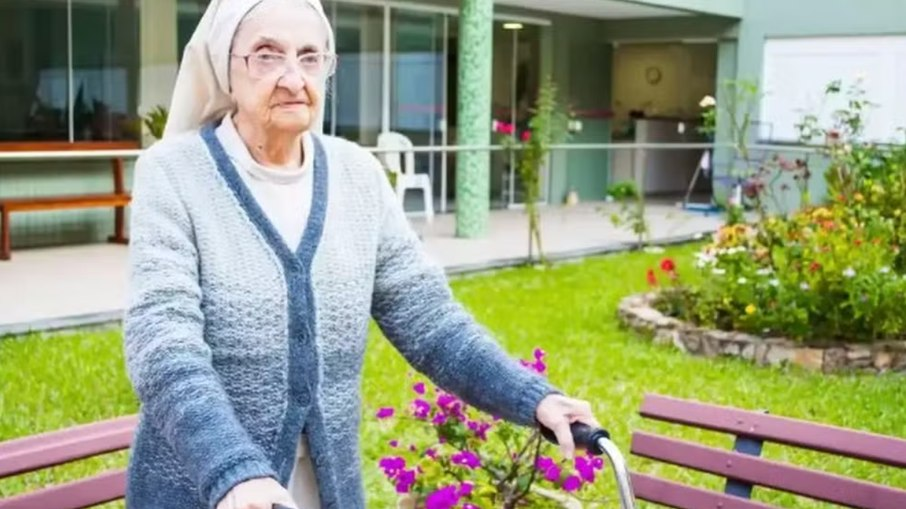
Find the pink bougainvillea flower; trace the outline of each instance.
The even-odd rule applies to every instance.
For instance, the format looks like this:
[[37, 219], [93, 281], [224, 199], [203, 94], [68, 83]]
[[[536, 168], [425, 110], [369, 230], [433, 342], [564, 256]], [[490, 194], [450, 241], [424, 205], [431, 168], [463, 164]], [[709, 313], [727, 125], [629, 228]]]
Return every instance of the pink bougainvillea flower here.
[[412, 404], [412, 411], [414, 416], [418, 419], [425, 420], [429, 416], [431, 409], [431, 405], [426, 401], [422, 399], [415, 399]]
[[377, 419], [386, 419], [392, 417], [394, 414], [394, 409], [389, 407], [383, 407], [385, 408], [380, 408], [376, 414]]
[[470, 469], [478, 468], [481, 464], [480, 458], [475, 454], [470, 451], [462, 451], [454, 454], [451, 458], [452, 464], [463, 466]]
[[424, 395], [426, 390], [425, 385], [423, 382], [419, 382], [413, 385], [413, 389], [416, 393], [420, 395]]
[[453, 485], [449, 485], [440, 488], [429, 494], [425, 501], [425, 509], [452, 509], [458, 504], [460, 497], [457, 492], [457, 488]]
[[577, 490], [581, 487], [582, 483], [581, 479], [578, 476], [572, 475], [566, 478], [562, 486], [564, 490], [568, 492], [572, 492]]

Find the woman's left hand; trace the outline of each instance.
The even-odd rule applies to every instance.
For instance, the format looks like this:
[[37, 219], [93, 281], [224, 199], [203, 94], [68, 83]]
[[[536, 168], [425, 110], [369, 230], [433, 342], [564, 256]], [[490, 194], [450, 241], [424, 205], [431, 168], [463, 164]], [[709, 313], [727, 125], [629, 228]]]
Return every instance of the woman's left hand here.
[[591, 412], [591, 406], [588, 402], [554, 394], [546, 397], [541, 401], [536, 410], [536, 418], [540, 424], [550, 429], [556, 436], [561, 452], [566, 459], [572, 460], [575, 452], [575, 444], [570, 429], [570, 424], [578, 421], [593, 427], [601, 427]]

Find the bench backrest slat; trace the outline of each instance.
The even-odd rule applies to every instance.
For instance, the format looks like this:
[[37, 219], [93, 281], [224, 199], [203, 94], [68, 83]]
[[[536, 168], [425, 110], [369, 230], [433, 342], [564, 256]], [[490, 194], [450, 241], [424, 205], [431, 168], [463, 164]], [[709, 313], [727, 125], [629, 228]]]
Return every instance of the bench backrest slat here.
[[712, 491], [697, 488], [639, 473], [632, 473], [631, 478], [636, 499], [651, 502], [676, 509], [700, 509], [704, 508], [737, 509], [776, 509], [774, 506]]
[[906, 441], [884, 436], [789, 418], [768, 415], [720, 406], [682, 400], [658, 395], [646, 395], [639, 414], [647, 418], [750, 437], [767, 441], [865, 460], [896, 467], [906, 468]]
[[125, 449], [130, 447], [137, 419], [135, 415], [41, 434], [10, 441], [0, 444], [0, 479], [62, 464], [76, 460]]
[[725, 477], [809, 497], [814, 499], [846, 506], [870, 509], [906, 509], [906, 492], [885, 486], [806, 469], [734, 452], [721, 450], [697, 444], [641, 432], [633, 434], [631, 450], [636, 455]]
[[91, 478], [44, 489], [7, 499], [0, 499], [0, 509], [31, 509], [42, 508], [65, 509], [81, 509], [95, 506], [123, 498], [126, 481], [126, 470], [118, 470], [105, 473]]

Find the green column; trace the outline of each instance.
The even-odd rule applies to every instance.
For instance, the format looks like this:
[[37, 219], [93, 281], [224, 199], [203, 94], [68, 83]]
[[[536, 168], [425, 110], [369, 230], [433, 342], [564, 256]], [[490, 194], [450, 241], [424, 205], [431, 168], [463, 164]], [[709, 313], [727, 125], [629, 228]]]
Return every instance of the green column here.
[[[491, 143], [491, 122], [493, 35], [493, 0], [461, 0], [459, 32], [458, 99], [457, 111], [458, 145], [486, 146]], [[490, 205], [490, 153], [485, 151], [460, 152], [457, 156], [456, 181], [456, 231], [458, 237], [475, 238], [484, 235], [487, 229]]]

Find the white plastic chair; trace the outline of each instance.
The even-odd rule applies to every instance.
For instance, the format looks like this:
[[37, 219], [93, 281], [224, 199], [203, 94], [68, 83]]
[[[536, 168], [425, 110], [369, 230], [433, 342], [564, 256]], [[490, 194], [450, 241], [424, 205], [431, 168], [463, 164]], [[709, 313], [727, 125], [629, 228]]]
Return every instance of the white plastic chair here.
[[389, 170], [395, 174], [396, 180], [396, 192], [401, 204], [404, 203], [406, 191], [410, 189], [421, 190], [424, 196], [425, 216], [427, 222], [432, 222], [434, 214], [433, 199], [433, 188], [429, 175], [415, 172], [415, 155], [412, 142], [405, 136], [396, 132], [384, 132], [379, 135], [377, 140], [378, 148], [382, 149], [379, 155]]

